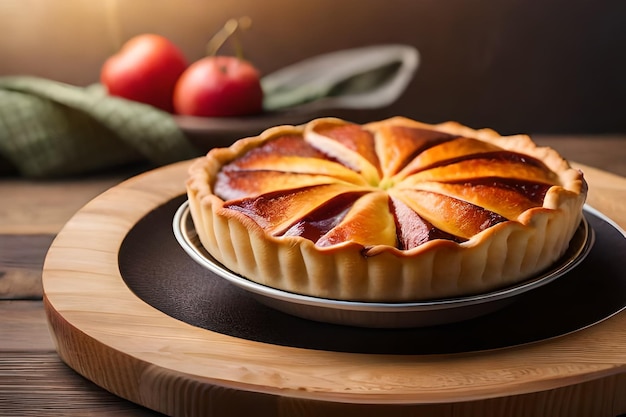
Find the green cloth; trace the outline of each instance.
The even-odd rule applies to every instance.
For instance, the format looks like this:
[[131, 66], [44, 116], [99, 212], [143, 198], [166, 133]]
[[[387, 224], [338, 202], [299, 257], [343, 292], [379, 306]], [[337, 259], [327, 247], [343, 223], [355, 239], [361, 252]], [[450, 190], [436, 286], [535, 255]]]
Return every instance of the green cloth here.
[[0, 77], [0, 172], [17, 172], [25, 177], [41, 178], [74, 175], [97, 171], [134, 162], [145, 161], [157, 166], [198, 156], [200, 152], [192, 146], [171, 115], [147, 105], [107, 95], [102, 86], [79, 87], [36, 77], [20, 76]]

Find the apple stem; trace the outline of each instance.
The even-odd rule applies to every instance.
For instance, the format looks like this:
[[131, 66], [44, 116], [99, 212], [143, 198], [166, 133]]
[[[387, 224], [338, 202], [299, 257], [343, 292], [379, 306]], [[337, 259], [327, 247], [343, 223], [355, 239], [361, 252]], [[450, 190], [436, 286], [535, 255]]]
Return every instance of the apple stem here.
[[244, 58], [242, 43], [238, 35], [238, 30], [243, 30], [248, 29], [251, 25], [251, 20], [248, 16], [237, 19], [229, 19], [219, 31], [212, 37], [207, 45], [207, 56], [215, 56], [219, 50], [228, 39], [231, 38], [234, 44], [235, 53], [238, 58], [243, 60]]

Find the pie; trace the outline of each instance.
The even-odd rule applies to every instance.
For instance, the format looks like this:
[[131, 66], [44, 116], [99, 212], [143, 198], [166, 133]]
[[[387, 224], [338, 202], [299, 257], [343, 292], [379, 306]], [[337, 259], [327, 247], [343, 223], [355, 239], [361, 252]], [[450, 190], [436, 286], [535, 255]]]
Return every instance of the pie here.
[[516, 284], [545, 271], [563, 255], [580, 222], [588, 188], [583, 175], [552, 149], [538, 146], [526, 135], [501, 136], [491, 129], [475, 130], [455, 122], [428, 124], [401, 117], [361, 124], [334, 118], [319, 118], [300, 126], [275, 126], [254, 137], [239, 140], [227, 148], [217, 148], [192, 163], [186, 185], [191, 215], [202, 244], [209, 254], [225, 267], [254, 282], [285, 291], [327, 299], [373, 302], [402, 302], [445, 299], [484, 293]]

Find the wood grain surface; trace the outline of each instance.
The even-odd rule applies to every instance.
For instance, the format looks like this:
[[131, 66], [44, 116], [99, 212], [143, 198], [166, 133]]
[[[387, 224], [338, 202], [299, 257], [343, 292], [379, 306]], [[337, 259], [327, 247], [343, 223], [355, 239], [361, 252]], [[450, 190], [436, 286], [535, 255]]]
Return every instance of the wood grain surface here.
[[[61, 358], [81, 375], [119, 396], [168, 415], [205, 416], [383, 415], [400, 416], [502, 415], [565, 416], [613, 416], [626, 412], [626, 314], [621, 313], [583, 331], [548, 341], [494, 351], [451, 355], [381, 355], [341, 353], [285, 347], [244, 340], [197, 328], [171, 318], [144, 303], [127, 288], [120, 276], [117, 264], [118, 251], [127, 231], [151, 210], [184, 192], [183, 184], [189, 162], [182, 162], [142, 174], [108, 190], [82, 208], [66, 225], [52, 244], [43, 268], [44, 302], [55, 344]], [[583, 165], [577, 165], [585, 174], [590, 184], [589, 203], [624, 227], [626, 223], [626, 179]]]

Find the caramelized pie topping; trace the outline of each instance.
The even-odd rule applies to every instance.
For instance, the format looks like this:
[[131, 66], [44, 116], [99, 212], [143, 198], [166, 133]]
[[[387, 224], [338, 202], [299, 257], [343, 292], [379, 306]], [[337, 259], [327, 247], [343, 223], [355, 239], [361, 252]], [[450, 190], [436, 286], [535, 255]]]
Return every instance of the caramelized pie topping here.
[[506, 150], [491, 143], [434, 130], [407, 126], [388, 126], [377, 131], [371, 131], [360, 125], [337, 121], [325, 121], [297, 135], [290, 133], [276, 136], [222, 167], [214, 186], [216, 195], [226, 201], [224, 207], [245, 214], [272, 236], [301, 236], [314, 242], [318, 247], [327, 247], [353, 241], [367, 248], [376, 245], [388, 245], [407, 251], [432, 239], [446, 239], [461, 242], [498, 223], [517, 219], [519, 215], [530, 208], [540, 206], [548, 189], [559, 184], [557, 175], [542, 162], [528, 155]]

